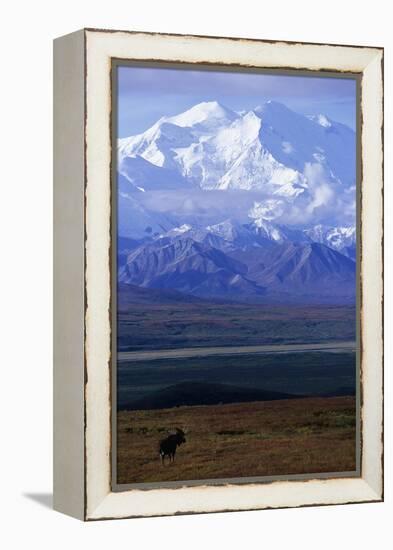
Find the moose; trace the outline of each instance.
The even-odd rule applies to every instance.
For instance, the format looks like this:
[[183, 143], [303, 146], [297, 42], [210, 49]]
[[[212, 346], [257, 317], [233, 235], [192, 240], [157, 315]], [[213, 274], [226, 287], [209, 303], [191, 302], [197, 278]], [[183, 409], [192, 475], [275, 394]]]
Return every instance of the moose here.
[[169, 457], [169, 461], [172, 462], [174, 461], [177, 447], [186, 442], [185, 433], [180, 429], [176, 427], [176, 432], [171, 434], [164, 439], [160, 441], [159, 446], [159, 454], [161, 459], [161, 463], [164, 464], [165, 458], [166, 456]]

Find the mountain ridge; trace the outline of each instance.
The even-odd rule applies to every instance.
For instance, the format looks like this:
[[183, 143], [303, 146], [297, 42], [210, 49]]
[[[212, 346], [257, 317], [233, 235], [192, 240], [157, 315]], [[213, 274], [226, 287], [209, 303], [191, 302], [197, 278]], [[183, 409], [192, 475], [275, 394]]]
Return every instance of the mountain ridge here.
[[[271, 184], [276, 185], [279, 193], [280, 179], [284, 178], [286, 183], [305, 184], [304, 164], [317, 161], [326, 167], [326, 174], [346, 185], [355, 185], [355, 134], [351, 129], [341, 124], [330, 121], [328, 126], [301, 115], [276, 102], [267, 102], [261, 107], [241, 115], [215, 102], [204, 102], [196, 105], [184, 112], [171, 117], [163, 117], [143, 133], [119, 140], [119, 172], [131, 179], [130, 167], [124, 166], [125, 159], [139, 156], [159, 168], [175, 169], [180, 177], [186, 177], [203, 188], [229, 189], [231, 185], [235, 188], [258, 188]], [[249, 175], [247, 182], [239, 176], [256, 164], [259, 169], [255, 177]]]
[[215, 101], [206, 101], [195, 105], [176, 115], [162, 117], [143, 133], [118, 140], [118, 234], [133, 244], [119, 249], [118, 282], [158, 290], [177, 292], [206, 299], [243, 300], [310, 301], [340, 299], [351, 304], [355, 299], [356, 258], [355, 197], [356, 169], [356, 134], [349, 128], [323, 115], [304, 116], [275, 101], [268, 101], [252, 110], [236, 112]]
[[119, 271], [119, 282], [155, 289], [172, 290], [203, 298], [224, 298], [242, 301], [252, 298], [263, 300], [273, 295], [299, 297], [304, 301], [326, 300], [339, 297], [348, 302], [355, 300], [355, 284], [356, 266], [353, 260], [320, 243], [295, 243], [290, 241], [245, 249], [234, 247], [228, 250], [225, 240], [221, 250], [206, 242], [198, 242], [189, 236], [181, 234], [173, 238], [161, 238], [139, 246], [128, 254]]

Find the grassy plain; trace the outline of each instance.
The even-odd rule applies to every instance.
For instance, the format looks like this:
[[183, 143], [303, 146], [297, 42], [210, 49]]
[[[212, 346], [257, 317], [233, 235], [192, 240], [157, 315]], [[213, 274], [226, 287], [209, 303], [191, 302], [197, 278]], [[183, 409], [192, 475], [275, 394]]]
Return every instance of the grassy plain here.
[[135, 303], [119, 305], [118, 322], [118, 351], [134, 351], [146, 349], [170, 349], [194, 347], [235, 346], [292, 343], [305, 343], [355, 340], [355, 321], [356, 311], [354, 306], [279, 306], [244, 304], [207, 303], [175, 303], [169, 304]]
[[[208, 406], [189, 406], [147, 411], [119, 411], [118, 416], [117, 467], [119, 483], [128, 483], [227, 478], [347, 471], [355, 471], [356, 443], [356, 410], [354, 397], [330, 397], [242, 403]], [[186, 443], [178, 448], [175, 463], [162, 466], [159, 461], [158, 444], [175, 426], [186, 430]]]
[[[118, 408], [117, 449], [118, 483], [140, 483], [189, 480], [351, 471], [355, 470], [356, 426], [355, 390], [356, 386], [356, 354], [349, 351], [336, 352], [270, 353], [129, 361], [120, 361], [117, 370], [117, 402]], [[118, 351], [159, 350], [223, 346], [246, 346], [270, 344], [290, 344], [355, 341], [356, 309], [350, 306], [282, 306], [211, 302], [170, 296], [165, 304], [160, 293], [156, 296], [139, 291], [137, 300], [134, 292], [123, 294], [118, 306]], [[175, 464], [160, 466], [157, 444], [175, 427], [186, 429], [187, 443], [178, 449]], [[293, 399], [247, 401], [244, 397], [251, 389], [293, 395]], [[235, 391], [243, 398], [231, 403], [225, 402], [223, 389]], [[209, 401], [205, 400], [213, 391], [219, 392]]]

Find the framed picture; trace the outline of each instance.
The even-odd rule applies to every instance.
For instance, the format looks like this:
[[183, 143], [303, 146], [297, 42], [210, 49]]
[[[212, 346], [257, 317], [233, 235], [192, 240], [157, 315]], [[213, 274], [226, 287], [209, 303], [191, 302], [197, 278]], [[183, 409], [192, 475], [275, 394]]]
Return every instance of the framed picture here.
[[383, 489], [383, 50], [379, 48], [85, 29], [55, 40], [54, 74], [55, 154], [54, 506], [59, 511], [86, 520], [382, 501]]

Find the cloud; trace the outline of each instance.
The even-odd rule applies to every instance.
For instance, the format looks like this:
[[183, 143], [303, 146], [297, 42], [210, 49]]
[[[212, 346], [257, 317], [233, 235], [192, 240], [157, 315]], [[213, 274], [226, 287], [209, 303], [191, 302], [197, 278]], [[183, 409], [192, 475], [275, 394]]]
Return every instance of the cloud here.
[[305, 163], [304, 174], [306, 178], [308, 186], [308, 192], [311, 199], [307, 205], [306, 211], [309, 215], [313, 215], [315, 210], [319, 208], [327, 209], [332, 203], [334, 201], [335, 193], [332, 182], [328, 182], [323, 165], [316, 163]]
[[356, 220], [356, 186], [344, 189], [341, 182], [332, 178], [323, 166], [317, 163], [306, 163], [304, 170], [304, 175], [306, 179], [306, 186], [305, 191], [291, 201], [273, 199], [269, 196], [259, 197], [259, 200], [255, 200], [248, 212], [248, 217], [254, 220], [260, 220], [273, 221], [280, 224], [301, 228], [307, 225], [323, 224], [328, 225], [354, 225]]
[[352, 186], [343, 190], [343, 184], [338, 180], [333, 178], [323, 165], [316, 163], [306, 163], [304, 169], [304, 175], [306, 179], [307, 185], [305, 192], [301, 195], [291, 204], [286, 204], [287, 208], [280, 218], [280, 222], [292, 225], [317, 224], [320, 223], [330, 225], [354, 224], [356, 219], [356, 187]]
[[226, 190], [203, 190], [198, 187], [172, 190], [155, 190], [137, 194], [137, 199], [142, 207], [153, 213], [164, 214], [169, 218], [192, 224], [215, 224], [231, 218], [241, 223], [248, 223], [252, 220], [261, 219], [297, 228], [319, 224], [330, 225], [353, 225], [356, 220], [356, 186], [344, 188], [340, 181], [333, 179], [329, 171], [318, 163], [307, 163], [304, 168], [305, 184], [304, 191], [296, 197], [283, 199], [272, 195], [272, 191]]

